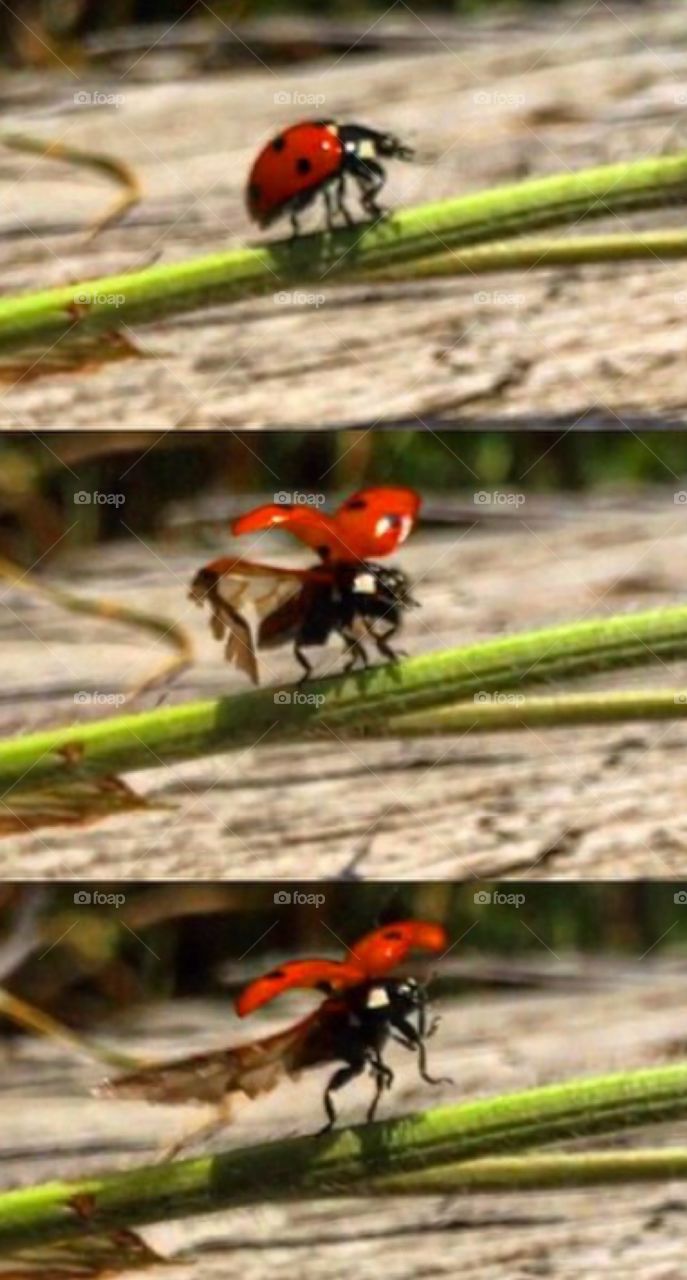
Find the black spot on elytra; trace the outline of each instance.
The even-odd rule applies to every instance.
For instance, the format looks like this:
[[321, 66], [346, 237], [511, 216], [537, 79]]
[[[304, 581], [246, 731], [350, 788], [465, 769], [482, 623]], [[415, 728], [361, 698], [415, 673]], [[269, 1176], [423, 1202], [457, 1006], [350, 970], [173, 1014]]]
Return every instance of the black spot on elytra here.
[[252, 202], [256, 202], [259, 201], [261, 194], [261, 188], [259, 184], [255, 183], [251, 183], [249, 186], [249, 197]]
[[296, 171], [300, 174], [305, 175], [311, 172], [312, 166], [311, 161], [306, 157], [301, 157], [297, 160], [296, 167]]
[[345, 505], [348, 510], [358, 510], [365, 509], [368, 505], [366, 500], [360, 498], [351, 500]]
[[272, 148], [275, 152], [279, 152], [283, 151], [286, 145], [285, 140], [283, 136], [279, 135], [273, 140], [272, 144]]

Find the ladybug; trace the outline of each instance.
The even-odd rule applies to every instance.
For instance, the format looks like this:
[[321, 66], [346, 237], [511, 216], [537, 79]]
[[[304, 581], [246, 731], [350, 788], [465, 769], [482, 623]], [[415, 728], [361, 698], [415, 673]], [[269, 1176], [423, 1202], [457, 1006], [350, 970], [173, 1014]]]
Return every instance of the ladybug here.
[[356, 124], [339, 124], [334, 121], [305, 121], [288, 127], [272, 139], [257, 156], [250, 173], [246, 191], [246, 202], [250, 218], [265, 229], [282, 215], [289, 214], [294, 233], [299, 234], [298, 216], [321, 192], [325, 201], [328, 229], [333, 230], [335, 213], [339, 212], [347, 226], [354, 226], [354, 220], [344, 201], [347, 174], [355, 180], [360, 190], [362, 207], [371, 220], [385, 214], [376, 199], [387, 177], [379, 157], [412, 159], [414, 152], [394, 135]]
[[[338, 1063], [322, 1095], [327, 1124], [318, 1132], [327, 1133], [338, 1119], [332, 1095], [368, 1069], [375, 1088], [367, 1113], [367, 1123], [373, 1120], [384, 1089], [389, 1089], [395, 1076], [381, 1055], [390, 1038], [416, 1054], [419, 1076], [428, 1084], [453, 1083], [428, 1074], [425, 1043], [438, 1026], [438, 1019], [429, 1020], [427, 989], [414, 979], [389, 976], [411, 951], [441, 953], [449, 946], [445, 927], [432, 921], [402, 920], [377, 928], [352, 945], [342, 961], [314, 958], [288, 961], [253, 981], [237, 995], [233, 1005], [239, 1017], [246, 1017], [292, 988], [308, 988], [320, 991], [325, 998], [316, 1010], [284, 1030], [250, 1042], [141, 1068], [105, 1083], [97, 1092], [108, 1097], [144, 1098], [153, 1103], [178, 1103], [196, 1100], [219, 1106], [219, 1115], [199, 1132], [206, 1136], [222, 1128], [229, 1118], [232, 1100], [240, 1093], [252, 1098], [272, 1089], [284, 1078], [297, 1078], [303, 1070]], [[174, 1153], [187, 1143], [185, 1139], [174, 1147]]]
[[[347, 671], [370, 665], [363, 641], [372, 642], [381, 656], [391, 662], [398, 657], [390, 643], [402, 624], [404, 613], [418, 603], [412, 598], [410, 581], [400, 569], [382, 565], [369, 557], [389, 555], [406, 540], [417, 519], [422, 501], [414, 490], [383, 485], [355, 492], [332, 515], [296, 504], [266, 504], [244, 514], [231, 523], [235, 536], [281, 527], [316, 552], [320, 560], [306, 569], [280, 567], [224, 556], [200, 568], [191, 583], [190, 599], [209, 608], [212, 634], [224, 642], [227, 660], [257, 684], [259, 676], [256, 651], [293, 643], [294, 654], [307, 680], [313, 669], [303, 647], [325, 645], [333, 634], [344, 640]], [[245, 613], [249, 606], [257, 616], [257, 627], [250, 626]]]

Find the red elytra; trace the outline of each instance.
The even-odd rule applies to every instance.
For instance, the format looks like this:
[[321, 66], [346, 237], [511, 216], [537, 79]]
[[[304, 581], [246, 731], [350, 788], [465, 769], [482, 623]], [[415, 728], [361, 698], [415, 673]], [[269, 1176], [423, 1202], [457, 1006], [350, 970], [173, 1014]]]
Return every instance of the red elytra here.
[[287, 962], [250, 983], [234, 1000], [237, 1016], [244, 1017], [288, 990], [296, 988], [318, 989], [329, 992], [337, 992], [388, 974], [413, 950], [440, 952], [449, 944], [444, 926], [424, 921], [406, 920], [384, 926], [371, 932], [349, 948], [345, 961], [339, 962], [317, 958]]
[[325, 199], [328, 227], [333, 228], [335, 214], [339, 213], [347, 226], [354, 225], [354, 220], [344, 201], [346, 176], [351, 176], [358, 186], [363, 209], [370, 219], [380, 218], [385, 213], [376, 200], [387, 177], [380, 161], [382, 157], [412, 159], [413, 151], [392, 134], [372, 129], [365, 125], [321, 120], [302, 122], [289, 126], [269, 141], [259, 153], [250, 171], [246, 191], [246, 204], [250, 218], [264, 228], [286, 213], [290, 215], [294, 233], [299, 231], [298, 216], [321, 191]]
[[358, 491], [345, 500], [333, 514], [329, 515], [310, 505], [277, 503], [260, 506], [235, 519], [231, 526], [232, 533], [237, 536], [274, 528], [284, 528], [301, 542], [317, 551], [322, 559], [342, 561], [362, 561], [392, 554], [408, 537], [418, 518], [422, 499], [413, 489], [397, 486], [376, 486]]
[[287, 128], [268, 142], [258, 155], [250, 171], [246, 195], [248, 212], [251, 218], [264, 228], [280, 215], [291, 201], [317, 189], [340, 173], [344, 155], [344, 146], [333, 123], [307, 121]]

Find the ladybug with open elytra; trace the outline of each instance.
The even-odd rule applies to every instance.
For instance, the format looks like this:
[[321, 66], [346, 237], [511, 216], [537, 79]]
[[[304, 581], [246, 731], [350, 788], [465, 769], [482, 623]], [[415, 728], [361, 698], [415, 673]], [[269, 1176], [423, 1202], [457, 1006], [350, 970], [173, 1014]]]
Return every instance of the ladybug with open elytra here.
[[246, 203], [250, 218], [264, 228], [285, 214], [290, 217], [294, 235], [300, 232], [298, 216], [320, 194], [324, 197], [328, 229], [333, 229], [335, 213], [339, 213], [348, 227], [354, 225], [354, 220], [344, 201], [347, 176], [352, 178], [359, 188], [362, 207], [371, 220], [385, 215], [377, 199], [387, 177], [380, 158], [412, 159], [414, 152], [394, 135], [354, 123], [340, 124], [333, 120], [303, 121], [289, 126], [267, 143], [259, 153], [250, 171], [246, 191]]
[[275, 1087], [282, 1077], [296, 1078], [303, 1070], [334, 1062], [341, 1062], [328, 1081], [324, 1094], [326, 1123], [321, 1133], [331, 1130], [337, 1117], [332, 1095], [368, 1068], [376, 1088], [367, 1113], [367, 1123], [373, 1120], [383, 1091], [391, 1086], [395, 1076], [381, 1056], [389, 1038], [416, 1053], [420, 1077], [429, 1084], [451, 1083], [428, 1075], [425, 1042], [435, 1031], [439, 1019], [428, 1021], [427, 988], [411, 978], [395, 978], [388, 976], [412, 950], [443, 953], [449, 942], [443, 925], [420, 920], [404, 920], [375, 929], [350, 947], [343, 961], [314, 958], [286, 962], [250, 983], [235, 997], [236, 1014], [246, 1016], [293, 988], [311, 988], [324, 993], [326, 998], [315, 1011], [285, 1030], [253, 1042], [136, 1070], [107, 1083], [99, 1092], [111, 1097], [144, 1098], [151, 1102], [170, 1103], [198, 1101], [220, 1105], [222, 1113], [201, 1131], [207, 1137], [228, 1122], [232, 1100], [240, 1093], [252, 1098]]
[[[282, 527], [315, 551], [319, 562], [305, 569], [283, 568], [225, 556], [200, 568], [192, 582], [189, 595], [197, 604], [210, 607], [212, 634], [225, 642], [226, 659], [258, 684], [257, 650], [271, 649], [293, 641], [295, 656], [307, 679], [314, 669], [303, 649], [326, 644], [332, 635], [342, 636], [347, 660], [345, 671], [370, 665], [364, 640], [371, 640], [384, 660], [395, 661], [398, 656], [391, 644], [407, 609], [415, 605], [407, 576], [398, 568], [381, 565], [369, 557], [389, 555], [407, 538], [419, 514], [421, 500], [413, 490], [390, 486], [365, 489], [353, 494], [332, 515], [298, 503], [274, 503], [258, 507], [235, 520], [230, 527], [235, 536]], [[258, 620], [255, 636], [244, 614], [248, 607], [254, 608]]]

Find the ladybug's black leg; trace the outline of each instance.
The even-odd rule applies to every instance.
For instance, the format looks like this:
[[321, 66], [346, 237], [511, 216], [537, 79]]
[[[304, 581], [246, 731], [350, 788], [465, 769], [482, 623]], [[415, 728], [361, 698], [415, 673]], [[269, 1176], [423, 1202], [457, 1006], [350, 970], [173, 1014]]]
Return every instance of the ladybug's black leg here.
[[334, 215], [333, 194], [330, 185], [324, 185], [322, 194], [325, 202], [326, 214], [326, 220], [327, 228], [330, 232], [334, 230]]
[[430, 1084], [453, 1083], [451, 1079], [446, 1077], [440, 1078], [431, 1077], [427, 1071], [426, 1048], [422, 1034], [403, 1016], [399, 1015], [394, 1018], [393, 1026], [398, 1033], [392, 1037], [406, 1048], [415, 1048], [418, 1055], [419, 1074], [423, 1080]]
[[421, 989], [418, 1002], [418, 1030], [420, 1037], [424, 1040], [434, 1035], [441, 1021], [440, 1015], [434, 1013], [428, 1023], [428, 1008], [429, 1008], [426, 990]]
[[342, 215], [348, 227], [355, 226], [355, 220], [348, 209], [344, 201], [345, 185], [345, 176], [342, 172], [337, 182], [336, 191], [337, 208]]
[[406, 656], [405, 654], [392, 648], [389, 642], [392, 637], [396, 634], [399, 628], [400, 623], [395, 623], [382, 635], [374, 635], [375, 642], [378, 650], [389, 662], [398, 662], [402, 656]]
[[370, 665], [366, 651], [360, 641], [349, 633], [341, 632], [346, 644], [346, 648], [345, 653], [350, 655], [349, 660], [344, 667], [344, 672], [347, 673], [354, 669], [357, 663], [360, 662], [361, 668], [366, 669]]
[[375, 1081], [375, 1093], [367, 1113], [366, 1119], [369, 1124], [374, 1120], [383, 1091], [390, 1088], [394, 1079], [394, 1075], [390, 1068], [384, 1063], [377, 1052], [371, 1059], [370, 1063]]
[[351, 153], [348, 159], [348, 166], [349, 170], [355, 178], [361, 190], [361, 202], [365, 211], [373, 218], [384, 217], [386, 211], [378, 204], [376, 198], [383, 187], [386, 180], [386, 173], [383, 167], [377, 160], [371, 159], [363, 160]]
[[296, 210], [292, 209], [290, 214], [290, 218], [293, 234], [295, 237], [300, 236], [301, 232], [300, 225], [298, 219], [298, 214]]
[[299, 682], [302, 683], [307, 680], [308, 680], [312, 673], [313, 667], [302, 650], [297, 641], [294, 646], [294, 654], [298, 662], [304, 669], [304, 674]]
[[325, 1134], [332, 1129], [337, 1119], [337, 1115], [331, 1095], [363, 1072], [365, 1064], [365, 1057], [361, 1055], [347, 1065], [338, 1069], [331, 1077], [325, 1090], [323, 1102], [328, 1119], [326, 1124], [318, 1133]]

